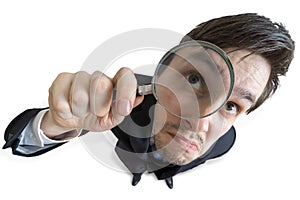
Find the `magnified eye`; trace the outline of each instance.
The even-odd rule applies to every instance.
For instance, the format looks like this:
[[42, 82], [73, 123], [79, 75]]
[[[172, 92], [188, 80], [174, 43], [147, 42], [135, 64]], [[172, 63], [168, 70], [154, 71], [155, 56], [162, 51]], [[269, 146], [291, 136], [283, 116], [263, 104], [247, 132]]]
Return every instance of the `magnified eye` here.
[[205, 85], [205, 83], [202, 76], [198, 73], [196, 72], [192, 72], [188, 74], [187, 77], [188, 82], [192, 85], [193, 88], [194, 86], [194, 89], [199, 90]]

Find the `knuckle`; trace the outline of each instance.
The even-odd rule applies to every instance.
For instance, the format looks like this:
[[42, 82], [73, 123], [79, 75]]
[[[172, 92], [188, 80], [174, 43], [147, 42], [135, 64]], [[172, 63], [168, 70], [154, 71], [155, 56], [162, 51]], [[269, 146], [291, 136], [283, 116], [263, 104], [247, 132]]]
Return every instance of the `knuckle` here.
[[71, 97], [71, 101], [72, 107], [83, 107], [87, 105], [88, 105], [89, 101], [89, 97], [87, 93], [82, 91], [76, 91], [72, 93]]
[[64, 82], [68, 82], [68, 80], [70, 80], [72, 78], [73, 74], [71, 73], [66, 72], [62, 72], [61, 74], [60, 72], [52, 83], [49, 89], [48, 90], [49, 93], [54, 93], [56, 89], [61, 87], [61, 83]]
[[126, 67], [121, 67], [123, 68], [120, 68], [119, 72], [118, 70], [119, 77], [130, 76], [134, 76], [134, 74], [132, 70], [130, 68]]
[[79, 71], [77, 72], [76, 73], [76, 77], [87, 77], [91, 75], [85, 71]]
[[126, 72], [124, 73], [128, 72], [132, 72], [132, 70], [128, 67], [122, 67], [118, 70], [121, 72]]
[[56, 79], [65, 79], [70, 77], [71, 75], [72, 77], [72, 73], [64, 72], [58, 74]]
[[130, 70], [125, 70], [122, 72], [118, 73], [117, 78], [117, 82], [125, 85], [131, 86], [135, 86], [137, 83], [136, 77], [135, 77], [134, 73]]
[[113, 87], [113, 85], [110, 79], [107, 77], [103, 75], [104, 76], [97, 77], [99, 78], [94, 78], [91, 82], [91, 87], [92, 91], [98, 94], [99, 93], [104, 93], [112, 91]]
[[69, 110], [69, 106], [67, 102], [59, 100], [55, 101], [53, 101], [52, 104], [52, 109], [57, 113], [67, 113], [71, 110]]
[[119, 69], [117, 73], [116, 73], [114, 77], [114, 81], [118, 81], [124, 77], [124, 76], [133, 75], [134, 77], [134, 74], [132, 70], [130, 68], [126, 67], [123, 67]]
[[49, 97], [53, 95], [53, 84], [49, 87], [48, 91]]

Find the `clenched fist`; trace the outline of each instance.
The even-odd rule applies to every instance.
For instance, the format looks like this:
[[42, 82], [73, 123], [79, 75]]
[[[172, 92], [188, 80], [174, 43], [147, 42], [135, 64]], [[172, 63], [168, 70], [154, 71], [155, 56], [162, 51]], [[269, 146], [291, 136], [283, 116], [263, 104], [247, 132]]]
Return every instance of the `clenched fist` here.
[[[127, 68], [121, 68], [112, 79], [97, 70], [92, 75], [82, 71], [75, 73], [63, 73], [59, 74], [52, 84], [49, 90], [49, 109], [43, 118], [41, 124], [41, 128], [48, 137], [53, 138], [70, 131], [74, 132], [83, 129], [91, 131], [99, 132], [111, 129], [122, 122], [125, 116], [129, 115], [132, 109], [138, 105], [143, 101], [143, 96], [136, 97], [137, 81], [132, 71]], [[113, 95], [115, 89], [116, 93], [113, 99]]]

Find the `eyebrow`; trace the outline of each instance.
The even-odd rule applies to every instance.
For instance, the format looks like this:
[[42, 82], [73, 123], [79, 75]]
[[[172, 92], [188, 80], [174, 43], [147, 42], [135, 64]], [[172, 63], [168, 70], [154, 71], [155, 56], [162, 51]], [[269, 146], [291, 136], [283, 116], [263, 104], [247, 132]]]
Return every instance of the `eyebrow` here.
[[246, 99], [247, 100], [253, 105], [255, 101], [254, 99], [255, 99], [253, 94], [249, 91], [246, 89], [240, 87], [236, 87], [234, 90], [234, 91], [237, 95], [239, 97], [242, 99]]
[[[205, 68], [211, 71], [209, 72], [218, 73], [222, 75], [226, 74], [225, 73], [225, 70], [216, 62], [215, 62], [214, 58], [213, 60], [209, 54], [207, 55], [209, 56], [204, 56], [201, 54], [202, 56], [197, 55], [199, 54], [192, 53], [187, 56], [187, 59], [183, 59], [188, 63], [190, 63], [189, 59], [194, 59], [200, 61], [201, 61], [207, 65], [205, 66], [210, 66], [207, 68]], [[217, 70], [215, 67], [210, 67], [213, 66], [217, 66]], [[193, 65], [192, 65], [193, 67], [195, 66]]]
[[[208, 65], [209, 66], [211, 66], [213, 64], [215, 66], [217, 66], [218, 72], [220, 74], [225, 75], [225, 71], [224, 67], [223, 67], [218, 63], [206, 52], [208, 56], [204, 56], [201, 54], [203, 56], [199, 56], [197, 53], [193, 53], [188, 56], [188, 59], [194, 59], [202, 61]], [[227, 64], [224, 58], [222, 57], [224, 62]], [[229, 72], [229, 69], [228, 70]]]

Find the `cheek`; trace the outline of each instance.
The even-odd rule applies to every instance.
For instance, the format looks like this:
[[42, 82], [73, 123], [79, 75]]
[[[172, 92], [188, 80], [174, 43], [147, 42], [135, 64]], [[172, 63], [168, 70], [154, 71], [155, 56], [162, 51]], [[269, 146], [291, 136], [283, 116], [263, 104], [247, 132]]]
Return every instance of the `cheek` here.
[[[200, 105], [199, 104], [199, 100], [193, 88], [189, 86], [189, 88], [182, 86], [183, 87], [177, 86], [167, 88], [163, 87], [156, 87], [156, 96], [157, 94], [159, 104], [161, 105], [170, 113], [177, 116], [191, 116], [189, 117], [199, 116], [199, 113], [202, 108], [202, 107], [206, 107], [204, 105], [207, 105], [207, 103], [202, 106]], [[173, 85], [179, 85], [175, 81]]]
[[211, 116], [210, 126], [209, 129], [208, 133], [206, 137], [207, 140], [206, 141], [207, 145], [211, 145], [214, 143], [221, 137], [232, 127], [234, 120], [234, 119], [229, 118], [225, 118], [219, 111]]
[[166, 109], [172, 113], [177, 114], [175, 115], [180, 115], [180, 104], [178, 100], [178, 94], [171, 89], [173, 88], [164, 88], [162, 89], [157, 90], [157, 95], [159, 100], [158, 100], [160, 105], [161, 105]]
[[156, 104], [154, 110], [154, 117], [153, 130], [154, 130], [153, 134], [155, 135], [159, 133], [161, 131], [165, 124], [167, 119], [167, 113], [165, 109], [159, 104]]

